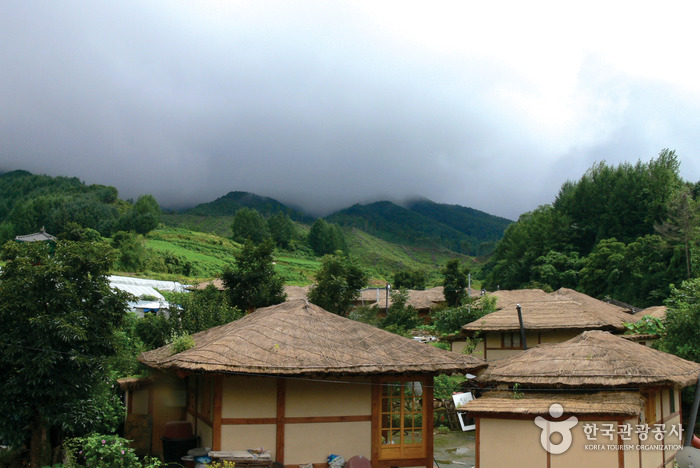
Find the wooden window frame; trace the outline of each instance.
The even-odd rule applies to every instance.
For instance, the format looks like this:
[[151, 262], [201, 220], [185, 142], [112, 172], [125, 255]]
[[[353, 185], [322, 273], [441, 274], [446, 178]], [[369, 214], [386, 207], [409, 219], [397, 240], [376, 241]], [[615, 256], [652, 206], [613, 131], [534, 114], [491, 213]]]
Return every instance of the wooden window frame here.
[[[433, 376], [417, 376], [402, 376], [388, 377], [377, 379], [373, 388], [372, 409], [372, 467], [409, 466], [421, 466], [432, 467], [433, 447], [433, 409], [432, 405], [433, 395]], [[420, 382], [423, 392], [421, 396], [421, 412], [413, 414], [421, 414], [421, 427], [422, 439], [420, 443], [382, 444], [382, 433], [386, 428], [382, 427], [382, 416], [388, 414], [383, 409], [383, 402], [386, 398], [386, 389], [391, 388], [390, 384], [401, 384], [397, 387], [400, 391], [401, 405], [402, 410], [400, 415], [401, 427], [397, 428], [401, 433], [401, 441], [405, 435], [403, 403], [405, 395], [405, 382]]]

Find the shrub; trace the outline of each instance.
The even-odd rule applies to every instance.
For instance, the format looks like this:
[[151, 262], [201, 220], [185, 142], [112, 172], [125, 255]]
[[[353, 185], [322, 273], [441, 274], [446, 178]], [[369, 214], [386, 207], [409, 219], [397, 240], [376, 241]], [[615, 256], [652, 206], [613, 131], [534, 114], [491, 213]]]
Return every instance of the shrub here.
[[65, 458], [65, 468], [90, 467], [131, 468], [154, 468], [166, 466], [159, 459], [150, 457], [139, 460], [135, 454], [134, 449], [130, 448], [128, 440], [115, 435], [93, 433], [85, 437], [67, 439], [64, 444]]
[[194, 339], [188, 334], [184, 334], [175, 337], [170, 345], [171, 347], [172, 354], [176, 354], [184, 351], [191, 348], [195, 345]]

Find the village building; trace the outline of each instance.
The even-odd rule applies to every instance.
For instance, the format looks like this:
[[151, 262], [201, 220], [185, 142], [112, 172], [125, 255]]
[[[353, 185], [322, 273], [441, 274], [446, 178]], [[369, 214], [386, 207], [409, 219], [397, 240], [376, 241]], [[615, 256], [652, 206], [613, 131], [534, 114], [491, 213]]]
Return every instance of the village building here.
[[128, 415], [145, 414], [152, 418], [152, 453], [160, 452], [159, 441], [167, 420], [189, 420], [204, 446], [219, 451], [243, 450], [261, 446], [270, 451], [273, 459], [287, 466], [311, 463], [325, 464], [330, 454], [342, 455], [346, 460], [358, 454], [370, 459], [373, 467], [406, 466], [433, 466], [433, 377], [438, 374], [474, 372], [487, 364], [482, 360], [442, 350], [333, 314], [303, 300], [296, 300], [258, 310], [239, 320], [195, 334], [193, 347], [176, 354], [167, 346], [142, 354], [140, 360], [162, 376], [143, 382], [125, 382]]
[[595, 330], [585, 332], [563, 343], [541, 345], [489, 365], [477, 379], [479, 384], [493, 389], [460, 408], [476, 419], [476, 468], [511, 466], [526, 466], [532, 468], [583, 468], [594, 467], [645, 468], [672, 467], [675, 455], [682, 444], [680, 389], [696, 382], [700, 365], [638, 344], [604, 331]]
[[13, 239], [17, 242], [50, 242], [54, 243], [58, 240], [56, 237], [46, 232], [43, 226], [40, 231], [41, 232], [24, 235], [18, 235]]
[[523, 351], [518, 305], [520, 309], [527, 347], [548, 343], [558, 343], [570, 339], [587, 330], [603, 330], [622, 334], [626, 329], [624, 323], [635, 322], [638, 318], [625, 308], [602, 301], [570, 289], [563, 288], [551, 293], [536, 289], [505, 291], [498, 291], [488, 294], [497, 300], [496, 306], [497, 310], [463, 326], [460, 334], [452, 339], [452, 351], [462, 352], [467, 344], [467, 340], [479, 340], [471, 355], [490, 361], [503, 359]]

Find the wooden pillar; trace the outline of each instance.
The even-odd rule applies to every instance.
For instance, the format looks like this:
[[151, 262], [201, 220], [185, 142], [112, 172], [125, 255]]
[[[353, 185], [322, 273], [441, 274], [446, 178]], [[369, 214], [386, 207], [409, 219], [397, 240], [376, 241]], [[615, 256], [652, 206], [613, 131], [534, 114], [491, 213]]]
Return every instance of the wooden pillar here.
[[286, 390], [286, 379], [282, 378], [277, 378], [277, 398], [276, 421], [276, 460], [284, 465], [285, 426], [285, 412]]
[[213, 425], [212, 443], [214, 451], [221, 451], [222, 427], [222, 411], [223, 375], [218, 375], [214, 377], [214, 390], [213, 413], [212, 421]]
[[423, 391], [423, 401], [424, 405], [423, 416], [427, 423], [423, 425], [426, 429], [424, 435], [427, 451], [426, 455], [429, 461], [427, 468], [433, 468], [434, 442], [434, 426], [433, 393], [434, 378], [431, 376], [426, 379]]

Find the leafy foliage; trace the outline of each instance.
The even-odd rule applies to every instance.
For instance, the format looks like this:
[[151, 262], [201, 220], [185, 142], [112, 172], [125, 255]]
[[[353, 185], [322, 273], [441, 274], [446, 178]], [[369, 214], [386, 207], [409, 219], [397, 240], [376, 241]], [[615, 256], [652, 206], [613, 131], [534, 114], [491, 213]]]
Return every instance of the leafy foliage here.
[[233, 220], [232, 229], [234, 240], [240, 243], [248, 241], [255, 243], [259, 243], [270, 237], [266, 221], [257, 211], [247, 208], [242, 208], [236, 212]]
[[94, 433], [87, 436], [68, 439], [64, 444], [66, 468], [90, 467], [137, 468], [153, 468], [165, 466], [161, 461], [156, 458], [147, 457], [143, 460], [139, 460], [129, 445], [130, 441], [115, 435]]
[[0, 243], [10, 239], [17, 235], [37, 232], [43, 227], [52, 234], [59, 235], [68, 230], [71, 223], [94, 230], [106, 237], [119, 230], [125, 230], [144, 234], [157, 227], [161, 210], [152, 195], [144, 195], [132, 206], [129, 202], [118, 200], [118, 192], [114, 187], [98, 185], [86, 185], [76, 178], [40, 176], [23, 171], [15, 171], [0, 175]]
[[658, 348], [662, 350], [692, 361], [700, 362], [700, 322], [700, 278], [683, 281], [680, 287], [672, 287], [670, 296], [666, 303], [668, 308], [665, 322], [666, 332], [657, 343]]
[[411, 330], [420, 325], [422, 321], [419, 316], [417, 310], [411, 306], [407, 304], [408, 300], [408, 295], [406, 291], [396, 290], [391, 293], [391, 303], [385, 316], [379, 323], [380, 327], [388, 331], [404, 336], [409, 336]]
[[624, 164], [614, 167], [602, 163], [594, 164], [578, 182], [568, 182], [563, 185], [553, 205], [546, 205], [522, 215], [516, 223], [509, 226], [484, 271], [489, 273], [484, 285], [490, 289], [515, 289], [535, 286], [553, 289], [569, 287], [599, 298], [607, 296], [642, 307], [657, 304], [669, 295], [668, 284], [681, 282], [690, 270], [690, 261], [693, 247], [698, 241], [698, 232], [690, 227], [698, 203], [689, 197], [694, 193], [678, 176], [679, 165], [674, 151], [665, 150], [648, 163]]
[[174, 336], [170, 346], [172, 354], [177, 354], [187, 350], [195, 346], [195, 342], [191, 335], [187, 334], [180, 335]]
[[425, 290], [427, 283], [427, 274], [424, 269], [415, 269], [413, 270], [402, 270], [395, 273], [393, 277], [393, 287], [397, 289], [402, 289]]
[[432, 317], [433, 324], [437, 332], [443, 335], [451, 335], [460, 332], [462, 326], [494, 311], [496, 302], [495, 298], [488, 296], [484, 296], [469, 304], [454, 308], [445, 308], [434, 311]]
[[321, 256], [333, 253], [337, 251], [347, 252], [347, 247], [343, 233], [341, 229], [336, 225], [327, 223], [324, 219], [318, 218], [314, 223], [309, 231], [308, 240], [309, 245], [316, 255]]
[[233, 269], [229, 269], [222, 274], [222, 279], [227, 289], [228, 298], [231, 305], [245, 312], [255, 308], [265, 307], [283, 302], [285, 298], [282, 279], [274, 270], [272, 254], [275, 247], [270, 239], [256, 246], [251, 241], [247, 241], [240, 252], [236, 256], [236, 265]]
[[643, 334], [662, 335], [665, 333], [666, 329], [664, 321], [656, 317], [646, 315], [636, 322], [630, 323], [623, 323], [626, 329], [625, 334], [636, 334], [634, 335]]
[[363, 271], [341, 252], [337, 252], [332, 255], [327, 255], [322, 258], [322, 266], [316, 277], [316, 282], [311, 288], [308, 294], [309, 301], [331, 312], [341, 315], [346, 315], [353, 300], [359, 295], [359, 291], [366, 285], [366, 277]]
[[166, 296], [172, 305], [169, 320], [171, 334], [179, 335], [186, 334], [193, 334], [217, 326], [222, 325], [241, 318], [243, 314], [240, 309], [230, 305], [225, 293], [216, 289], [212, 284], [205, 289], [192, 291], [188, 293], [170, 293]]
[[468, 269], [462, 269], [458, 260], [454, 259], [448, 261], [442, 271], [443, 279], [444, 294], [447, 305], [451, 307], [457, 307], [463, 303], [467, 297], [468, 275]]
[[0, 419], [0, 439], [14, 445], [21, 445], [29, 435], [28, 428], [32, 428], [32, 462], [44, 461], [46, 435], [51, 428], [74, 432], [85, 432], [100, 425], [102, 406], [95, 403], [106, 382], [103, 361], [116, 353], [115, 331], [122, 323], [126, 313], [126, 295], [110, 288], [107, 275], [114, 256], [108, 245], [101, 243], [59, 241], [53, 249], [45, 243], [6, 243], [2, 251], [2, 258], [6, 263], [0, 275], [0, 343], [2, 349], [0, 356], [0, 412], [13, 416]]

